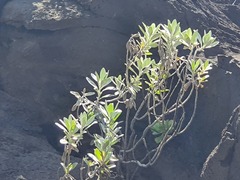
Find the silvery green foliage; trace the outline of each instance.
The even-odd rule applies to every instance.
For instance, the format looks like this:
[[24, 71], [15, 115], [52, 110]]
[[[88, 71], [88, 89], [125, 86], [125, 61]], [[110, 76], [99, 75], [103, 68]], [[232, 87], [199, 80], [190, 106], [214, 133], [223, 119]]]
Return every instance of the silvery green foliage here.
[[[179, 23], [175, 20], [166, 24], [155, 25], [155, 24], [139, 26], [141, 32], [132, 35], [126, 45], [127, 50], [125, 67], [126, 65], [126, 70], [124, 75], [110, 76], [108, 71], [102, 68], [100, 72], [91, 73], [91, 76], [86, 78], [88, 82], [93, 88], [88, 92], [85, 88], [81, 93], [75, 92], [70, 92], [78, 99], [73, 106], [72, 110], [77, 112], [75, 117], [72, 115], [56, 124], [64, 131], [65, 135], [60, 141], [65, 147], [62, 165], [65, 171], [65, 178], [74, 178], [68, 173], [76, 167], [76, 163], [72, 164], [70, 161], [70, 155], [72, 150], [77, 151], [81, 141], [84, 137], [84, 133], [90, 133], [88, 128], [97, 123], [100, 134], [91, 134], [95, 147], [94, 151], [86, 155], [81, 164], [81, 179], [107, 179], [116, 177], [126, 179], [132, 179], [136, 171], [139, 167], [147, 167], [153, 165], [158, 158], [165, 144], [178, 135], [182, 134], [190, 125], [194, 117], [197, 105], [198, 91], [209, 78], [208, 72], [212, 67], [211, 61], [198, 57], [199, 53], [218, 44], [210, 31], [201, 36], [197, 30], [189, 29], [182, 31]], [[192, 112], [185, 111], [185, 106], [191, 97], [194, 99]], [[179, 56], [179, 50], [188, 54], [187, 56]], [[118, 120], [120, 116], [123, 123], [123, 129], [122, 130]], [[123, 173], [122, 167], [125, 167], [125, 172]], [[189, 119], [185, 118], [188, 112]], [[138, 127], [143, 129], [139, 132]], [[121, 116], [123, 110], [124, 117]], [[156, 140], [153, 144], [151, 140]]]

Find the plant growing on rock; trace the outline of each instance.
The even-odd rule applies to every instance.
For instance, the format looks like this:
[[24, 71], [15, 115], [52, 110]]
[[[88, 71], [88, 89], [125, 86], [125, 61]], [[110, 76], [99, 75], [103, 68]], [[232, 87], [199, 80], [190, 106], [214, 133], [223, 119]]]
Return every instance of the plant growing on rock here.
[[[199, 57], [199, 53], [218, 44], [216, 40], [212, 35], [210, 31], [201, 36], [197, 30], [189, 29], [182, 31], [179, 23], [175, 20], [166, 24], [160, 24], [156, 26], [155, 24], [139, 26], [141, 32], [132, 35], [126, 45], [127, 50], [125, 63], [126, 69], [124, 75], [110, 76], [108, 71], [102, 68], [100, 72], [91, 73], [91, 77], [86, 78], [88, 82], [93, 88], [88, 92], [85, 88], [81, 93], [75, 92], [70, 92], [77, 98], [77, 102], [73, 106], [72, 110], [76, 112], [76, 116], [71, 115], [56, 124], [64, 131], [65, 135], [60, 141], [65, 147], [61, 164], [64, 168], [65, 174], [61, 179], [75, 179], [70, 175], [70, 171], [76, 167], [77, 163], [71, 163], [70, 158], [71, 152], [81, 150], [78, 146], [81, 145], [81, 141], [87, 132], [92, 138], [95, 148], [93, 152], [86, 155], [80, 164], [80, 179], [112, 179], [116, 178], [129, 179], [133, 179], [138, 168], [152, 166], [158, 159], [164, 146], [175, 137], [185, 132], [192, 122], [196, 111], [199, 89], [204, 87], [203, 83], [209, 78], [208, 72], [212, 65], [209, 61]], [[89, 128], [94, 124], [98, 124], [99, 133], [91, 134]], [[185, 107], [187, 102], [193, 99], [193, 106], [191, 110], [186, 111]], [[187, 56], [180, 56], [178, 50], [181, 49]], [[119, 119], [121, 119], [121, 125]]]

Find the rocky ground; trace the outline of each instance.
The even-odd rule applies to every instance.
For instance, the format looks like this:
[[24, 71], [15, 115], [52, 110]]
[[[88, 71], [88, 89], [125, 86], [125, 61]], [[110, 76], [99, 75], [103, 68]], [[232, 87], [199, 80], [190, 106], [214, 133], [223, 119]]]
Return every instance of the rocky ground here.
[[[102, 67], [106, 67], [113, 74], [120, 74], [124, 69], [125, 44], [132, 33], [138, 31], [137, 26], [143, 22], [148, 23], [165, 23], [169, 19], [176, 19], [181, 22], [183, 28], [191, 27], [197, 29], [202, 33], [204, 29], [211, 30], [220, 42], [219, 46], [204, 53], [208, 57], [214, 58], [218, 64], [211, 73], [211, 77], [206, 87], [201, 93], [196, 117], [189, 131], [185, 134], [177, 138], [166, 147], [158, 163], [146, 171], [139, 172], [139, 179], [164, 180], [198, 180], [204, 163], [210, 153], [219, 142], [222, 130], [228, 121], [232, 111], [240, 102], [240, 69], [235, 65], [240, 63], [240, 0], [177, 0], [65, 0], [0, 0], [0, 7], [0, 143], [0, 180], [14, 180], [21, 176], [29, 180], [49, 180], [58, 179], [58, 173], [61, 147], [58, 142], [60, 134], [54, 123], [60, 118], [67, 116], [75, 99], [69, 93], [70, 89], [79, 91], [86, 86], [85, 77]], [[217, 172], [222, 171], [221, 180], [235, 180], [240, 176], [239, 171], [232, 170], [239, 167], [239, 154], [236, 150], [233, 157], [226, 163], [222, 163], [222, 157], [211, 158], [210, 165], [204, 165], [211, 170], [201, 177], [210, 180], [220, 180]], [[234, 147], [238, 147], [238, 135], [234, 142], [226, 143], [218, 149], [225, 153], [224, 157], [231, 156]]]

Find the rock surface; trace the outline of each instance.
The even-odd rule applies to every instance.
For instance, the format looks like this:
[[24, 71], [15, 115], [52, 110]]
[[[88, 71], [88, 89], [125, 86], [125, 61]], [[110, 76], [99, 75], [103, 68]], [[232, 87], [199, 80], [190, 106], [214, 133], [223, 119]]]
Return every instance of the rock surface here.
[[236, 108], [235, 108], [226, 126], [222, 132], [222, 136], [220, 141], [219, 143], [210, 154], [205, 163], [204, 164], [203, 170], [201, 174], [203, 180], [238, 180], [240, 176], [239, 166], [240, 162], [240, 155], [239, 151], [240, 145], [239, 138], [240, 140], [240, 105]]
[[1, 91], [0, 94], [0, 98], [1, 102], [0, 107], [0, 124], [1, 122], [0, 131], [0, 158], [1, 162], [0, 167], [0, 179], [5, 180], [14, 180], [21, 176], [30, 179], [57, 179], [57, 172], [59, 167], [59, 163], [60, 155], [47, 143], [40, 127], [35, 125], [34, 120], [39, 118], [39, 113], [28, 104], [24, 102], [18, 100]]
[[240, 83], [240, 72], [234, 63], [228, 64], [233, 58], [235, 62], [240, 62], [240, 34], [239, 13], [240, 6], [237, 0], [233, 6], [231, 1], [187, 0], [171, 1], [157, 0], [33, 0], [0, 0], [0, 7], [0, 107], [0, 134], [0, 179], [6, 180], [15, 179], [21, 175], [29, 180], [56, 179], [60, 156], [61, 147], [58, 142], [60, 134], [54, 124], [58, 119], [68, 115], [71, 107], [75, 100], [69, 93], [70, 90], [79, 91], [87, 85], [85, 77], [102, 67], [109, 69], [111, 74], [118, 74], [124, 71], [125, 44], [132, 33], [138, 31], [137, 26], [143, 22], [149, 24], [153, 22], [158, 23], [163, 23], [170, 19], [176, 19], [180, 21], [183, 28], [190, 27], [200, 29], [201, 34], [204, 29], [213, 31], [220, 41], [220, 46], [205, 52], [206, 56], [212, 56], [218, 54], [219, 65], [212, 71], [210, 80], [200, 96], [198, 112], [190, 130], [185, 134], [177, 138], [167, 146], [156, 166], [140, 173], [141, 179], [176, 180], [195, 180], [199, 179], [200, 172], [205, 159], [219, 140], [219, 136], [232, 110], [240, 101]]

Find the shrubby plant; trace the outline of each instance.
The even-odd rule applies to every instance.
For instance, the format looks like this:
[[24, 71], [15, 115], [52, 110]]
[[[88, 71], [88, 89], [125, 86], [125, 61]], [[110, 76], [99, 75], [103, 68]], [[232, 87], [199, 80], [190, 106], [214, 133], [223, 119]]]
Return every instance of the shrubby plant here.
[[[155, 24], [139, 26], [141, 32], [132, 35], [126, 45], [127, 50], [125, 68], [126, 66], [125, 75], [111, 76], [108, 71], [102, 68], [100, 72], [91, 73], [91, 76], [86, 78], [88, 82], [93, 88], [89, 91], [85, 89], [80, 93], [72, 91], [70, 92], [78, 99], [71, 109], [77, 113], [61, 120], [56, 125], [63, 130], [65, 136], [59, 141], [65, 146], [61, 164], [64, 170], [65, 174], [61, 179], [75, 179], [69, 173], [79, 164], [80, 166], [80, 179], [133, 179], [138, 169], [139, 168], [152, 166], [158, 159], [164, 146], [175, 137], [185, 132], [192, 122], [196, 111], [199, 88], [203, 88], [205, 83], [209, 78], [208, 72], [212, 67], [210, 61], [199, 57], [199, 53], [218, 44], [210, 31], [201, 36], [197, 30], [187, 29], [182, 32], [179, 21], [174, 20], [164, 24], [155, 25]], [[92, 137], [95, 148], [93, 152], [86, 154], [81, 163], [71, 163], [70, 156], [72, 151], [81, 151], [81, 142], [86, 133]], [[193, 100], [193, 106], [191, 110], [186, 111], [185, 107], [187, 102]], [[91, 134], [89, 128], [94, 125], [99, 131], [99, 133]], [[183, 56], [179, 55], [179, 49], [187, 55]]]

